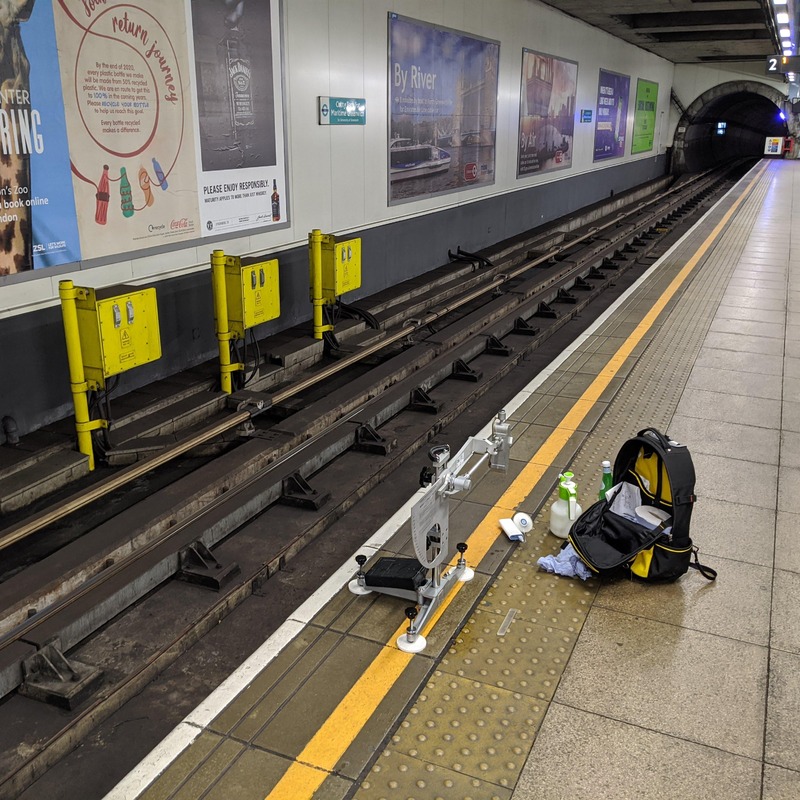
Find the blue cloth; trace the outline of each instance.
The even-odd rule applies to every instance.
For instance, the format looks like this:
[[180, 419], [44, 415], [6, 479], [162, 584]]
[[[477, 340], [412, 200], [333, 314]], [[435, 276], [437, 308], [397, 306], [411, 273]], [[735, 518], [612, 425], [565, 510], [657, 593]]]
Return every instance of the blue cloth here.
[[567, 577], [578, 577], [585, 581], [591, 577], [592, 573], [585, 564], [581, 561], [572, 545], [568, 544], [555, 555], [550, 555], [539, 558], [536, 565], [548, 572]]

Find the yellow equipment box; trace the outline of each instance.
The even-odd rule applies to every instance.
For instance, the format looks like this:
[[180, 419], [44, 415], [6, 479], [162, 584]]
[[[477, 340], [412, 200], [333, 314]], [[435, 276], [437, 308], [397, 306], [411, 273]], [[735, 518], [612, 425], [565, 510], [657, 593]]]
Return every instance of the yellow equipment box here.
[[280, 316], [279, 272], [277, 259], [260, 261], [255, 257], [226, 256], [225, 277], [229, 327], [229, 331], [242, 340], [245, 335], [245, 330]]
[[85, 287], [76, 287], [77, 293], [76, 306], [85, 374], [91, 388], [101, 388], [105, 386], [104, 379], [160, 358], [161, 350], [156, 292], [155, 288], [143, 288], [122, 284], [97, 290]]
[[322, 239], [322, 297], [327, 300], [334, 300], [338, 297], [361, 286], [361, 239], [357, 238], [337, 243], [335, 236], [326, 234]]

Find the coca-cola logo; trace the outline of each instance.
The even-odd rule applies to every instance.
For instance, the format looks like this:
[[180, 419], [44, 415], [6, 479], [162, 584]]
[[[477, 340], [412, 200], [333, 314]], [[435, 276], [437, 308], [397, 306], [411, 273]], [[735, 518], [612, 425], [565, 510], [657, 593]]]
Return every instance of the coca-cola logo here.
[[170, 229], [186, 229], [190, 227], [188, 218], [184, 218], [178, 219], [173, 219], [170, 223]]

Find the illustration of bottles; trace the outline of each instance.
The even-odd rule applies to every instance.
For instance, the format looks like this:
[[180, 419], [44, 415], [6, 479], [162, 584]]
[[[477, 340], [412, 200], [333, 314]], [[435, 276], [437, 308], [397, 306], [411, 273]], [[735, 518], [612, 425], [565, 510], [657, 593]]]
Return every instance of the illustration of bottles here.
[[154, 199], [149, 176], [147, 172], [143, 166], [140, 166], [138, 176], [139, 185], [143, 192], [146, 206], [148, 207], [153, 205]]
[[134, 216], [134, 208], [132, 198], [132, 192], [130, 183], [126, 172], [126, 168], [122, 167], [120, 171], [120, 184], [121, 206], [123, 216], [127, 218]]
[[97, 224], [105, 225], [107, 221], [107, 215], [108, 205], [110, 198], [110, 185], [108, 173], [109, 165], [103, 165], [103, 172], [97, 187], [96, 198], [96, 209], [95, 220]]
[[158, 161], [154, 158], [152, 158], [153, 167], [156, 177], [161, 188], [165, 191], [168, 187], [168, 183], [165, 175]]
[[278, 192], [276, 179], [273, 179], [273, 192], [271, 196], [272, 220], [275, 221], [280, 221], [280, 197]]

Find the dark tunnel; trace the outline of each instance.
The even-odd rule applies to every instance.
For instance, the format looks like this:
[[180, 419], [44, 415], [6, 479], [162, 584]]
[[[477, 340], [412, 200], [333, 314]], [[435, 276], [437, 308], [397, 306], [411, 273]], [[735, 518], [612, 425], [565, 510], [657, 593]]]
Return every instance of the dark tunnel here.
[[766, 136], [789, 136], [787, 124], [780, 116], [785, 97], [769, 86], [755, 81], [726, 83], [709, 90], [695, 100], [683, 115], [676, 132], [672, 171], [679, 173], [700, 171], [729, 160], [744, 157], [757, 157], [763, 154]]

